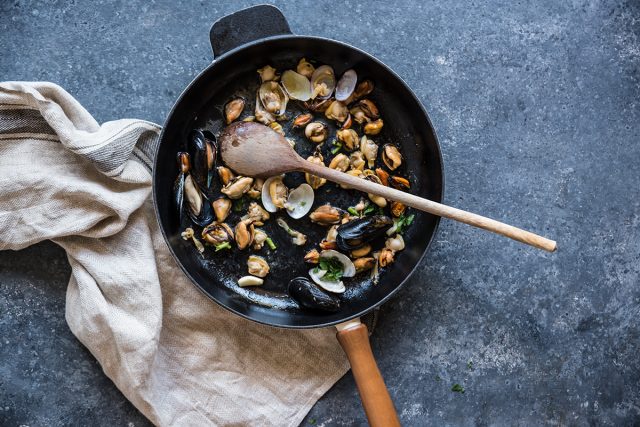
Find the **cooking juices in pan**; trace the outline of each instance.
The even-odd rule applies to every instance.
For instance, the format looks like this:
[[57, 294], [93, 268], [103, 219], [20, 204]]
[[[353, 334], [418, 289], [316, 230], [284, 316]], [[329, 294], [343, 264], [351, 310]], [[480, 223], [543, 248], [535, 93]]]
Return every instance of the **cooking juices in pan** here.
[[[189, 245], [215, 268], [234, 266], [232, 270], [237, 276], [228, 286], [253, 302], [277, 308], [298, 308], [317, 311], [334, 312], [339, 310], [343, 294], [350, 291], [352, 281], [360, 291], [367, 286], [373, 286], [405, 248], [403, 234], [410, 226], [414, 217], [403, 204], [344, 188], [309, 174], [293, 173], [264, 179], [238, 176], [223, 164], [217, 153], [216, 136], [225, 126], [237, 121], [257, 121], [285, 136], [298, 153], [310, 160], [364, 179], [406, 191], [410, 191], [411, 183], [404, 173], [403, 157], [398, 144], [378, 142], [384, 137], [384, 105], [378, 105], [372, 100], [376, 84], [371, 80], [358, 78], [357, 70], [350, 69], [337, 77], [332, 67], [302, 58], [296, 66], [281, 72], [268, 64], [257, 70], [255, 87], [247, 87], [233, 94], [204, 128], [191, 131], [178, 154], [173, 198], [182, 231], [183, 245]], [[305, 271], [304, 277], [299, 275], [301, 265]], [[295, 269], [287, 268], [293, 263], [299, 266]]]

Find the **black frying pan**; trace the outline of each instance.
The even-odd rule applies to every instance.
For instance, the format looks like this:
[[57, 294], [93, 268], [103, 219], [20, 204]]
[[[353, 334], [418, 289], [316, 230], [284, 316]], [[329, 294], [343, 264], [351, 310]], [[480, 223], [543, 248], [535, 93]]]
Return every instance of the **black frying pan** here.
[[[404, 236], [407, 248], [397, 256], [396, 262], [384, 271], [378, 284], [373, 286], [367, 275], [348, 281], [348, 291], [342, 296], [341, 310], [330, 314], [305, 311], [286, 295], [287, 282], [295, 276], [306, 276], [309, 266], [302, 262], [302, 256], [312, 245], [303, 249], [287, 244], [289, 238], [271, 221], [265, 226], [267, 233], [275, 237], [279, 247], [275, 252], [261, 251], [271, 266], [271, 274], [260, 289], [239, 288], [235, 281], [246, 273], [247, 252], [217, 253], [206, 251], [203, 259], [195, 250], [192, 244], [181, 239], [181, 233], [187, 225], [181, 224], [172, 202], [172, 187], [177, 174], [176, 153], [185, 150], [186, 137], [193, 128], [206, 129], [217, 135], [223, 127], [222, 108], [233, 95], [242, 94], [250, 105], [244, 110], [252, 114], [258, 80], [256, 70], [268, 63], [281, 70], [294, 67], [302, 57], [333, 66], [337, 76], [353, 67], [361, 78], [370, 78], [377, 86], [370, 97], [379, 107], [385, 123], [384, 131], [374, 139], [380, 146], [388, 141], [400, 145], [405, 160], [400, 173], [412, 182], [411, 192], [440, 203], [443, 193], [443, 164], [437, 137], [425, 110], [411, 90], [391, 69], [369, 54], [347, 44], [324, 38], [293, 35], [282, 13], [273, 6], [262, 5], [240, 11], [219, 20], [212, 27], [210, 35], [215, 60], [193, 80], [178, 99], [165, 123], [156, 154], [153, 175], [153, 196], [160, 227], [172, 253], [185, 273], [205, 294], [224, 307], [241, 316], [260, 323], [287, 328], [308, 328], [329, 326], [360, 317], [389, 299], [409, 277], [426, 252], [438, 226], [439, 217], [415, 211], [415, 221]], [[343, 208], [353, 205], [363, 195], [338, 189], [334, 184], [328, 184], [317, 191], [314, 207], [328, 201]], [[312, 242], [320, 241], [326, 230], [305, 220], [294, 221], [284, 214], [290, 225], [308, 235]], [[293, 131], [284, 129], [299, 142], [295, 149], [304, 157], [311, 153], [313, 147]], [[290, 187], [304, 180], [301, 174], [292, 174], [286, 180]], [[228, 222], [235, 225], [236, 219], [232, 217]], [[326, 151], [325, 160], [332, 156]]]

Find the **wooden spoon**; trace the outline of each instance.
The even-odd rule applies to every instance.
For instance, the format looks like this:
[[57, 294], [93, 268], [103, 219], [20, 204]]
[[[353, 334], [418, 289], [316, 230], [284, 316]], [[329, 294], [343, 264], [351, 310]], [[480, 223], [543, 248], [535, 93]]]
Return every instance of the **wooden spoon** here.
[[552, 252], [556, 250], [556, 242], [538, 235], [492, 219], [435, 202], [401, 191], [310, 162], [299, 156], [283, 136], [266, 126], [253, 122], [238, 122], [230, 125], [222, 133], [219, 141], [222, 158], [226, 165], [241, 175], [267, 177], [293, 171], [302, 171], [368, 193], [374, 194], [438, 216], [449, 218], [493, 232], [541, 249]]

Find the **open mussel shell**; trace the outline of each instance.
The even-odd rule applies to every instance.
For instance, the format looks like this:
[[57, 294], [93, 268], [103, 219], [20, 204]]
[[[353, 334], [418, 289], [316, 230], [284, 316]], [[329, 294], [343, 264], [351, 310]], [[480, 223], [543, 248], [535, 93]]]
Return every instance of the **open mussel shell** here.
[[306, 101], [310, 99], [312, 94], [311, 83], [307, 77], [292, 70], [286, 70], [282, 75], [281, 82], [284, 89], [291, 99], [303, 101]]
[[323, 65], [315, 69], [315, 70], [311, 78], [312, 98], [326, 99], [332, 96], [336, 84], [335, 76], [333, 68], [327, 65]]
[[208, 132], [206, 134], [200, 130], [196, 129], [189, 134], [187, 143], [188, 151], [191, 161], [191, 173], [198, 184], [203, 188], [209, 188], [214, 175], [217, 151], [214, 136]]
[[191, 174], [188, 174], [184, 180], [184, 197], [183, 210], [186, 210], [192, 222], [200, 227], [204, 227], [209, 224], [214, 220], [214, 215], [212, 207], [196, 183]]
[[344, 251], [350, 251], [362, 246], [367, 243], [384, 234], [393, 224], [393, 220], [387, 216], [381, 215], [373, 215], [375, 216], [366, 217], [347, 222], [338, 227], [336, 241], [338, 248]]
[[335, 312], [340, 310], [340, 300], [332, 295], [327, 294], [306, 278], [302, 277], [293, 278], [289, 283], [288, 290], [289, 295], [303, 307], [309, 309], [330, 312]]
[[344, 101], [348, 99], [354, 91], [356, 87], [357, 81], [357, 73], [352, 69], [348, 69], [342, 76], [338, 82], [336, 86], [335, 92], [335, 96], [336, 100], [340, 101]]
[[184, 185], [186, 176], [190, 169], [190, 161], [189, 154], [184, 152], [179, 152], [177, 155], [177, 160], [179, 171], [179, 173], [174, 183], [173, 192], [175, 208], [180, 216], [181, 217], [183, 209], [184, 195]]

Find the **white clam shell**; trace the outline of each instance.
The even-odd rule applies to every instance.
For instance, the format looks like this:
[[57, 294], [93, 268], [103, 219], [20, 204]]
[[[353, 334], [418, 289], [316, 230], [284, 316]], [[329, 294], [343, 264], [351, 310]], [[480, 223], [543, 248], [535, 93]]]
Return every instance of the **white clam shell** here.
[[320, 253], [320, 258], [337, 258], [343, 265], [343, 277], [351, 277], [355, 276], [356, 272], [355, 266], [349, 257], [335, 250], [325, 250]]
[[281, 179], [283, 175], [274, 176], [269, 178], [264, 182], [261, 193], [261, 200], [264, 207], [268, 212], [276, 212], [278, 209], [274, 204], [269, 193], [269, 187], [272, 182], [277, 179]]
[[311, 78], [312, 96], [313, 98], [315, 87], [323, 83], [326, 85], [327, 94], [323, 96], [317, 95], [317, 99], [325, 99], [329, 98], [335, 89], [336, 84], [335, 80], [335, 76], [333, 68], [327, 65], [324, 65], [317, 68], [314, 72]]
[[284, 89], [291, 99], [306, 101], [310, 99], [312, 94], [311, 84], [308, 78], [292, 70], [286, 70], [282, 75], [281, 82]]
[[314, 192], [311, 186], [305, 183], [303, 183], [289, 193], [288, 199], [285, 205], [288, 215], [295, 219], [303, 218], [311, 209], [314, 201]]
[[336, 100], [340, 101], [344, 101], [350, 97], [356, 87], [357, 81], [357, 73], [352, 69], [348, 69], [342, 76], [338, 82], [336, 86], [335, 92], [335, 96]]
[[332, 281], [326, 281], [321, 278], [327, 273], [323, 270], [314, 271], [317, 269], [313, 268], [314, 269], [309, 270], [309, 274], [312, 280], [320, 287], [329, 292], [336, 293], [344, 293], [346, 289], [343, 282], [341, 281], [336, 282]]

